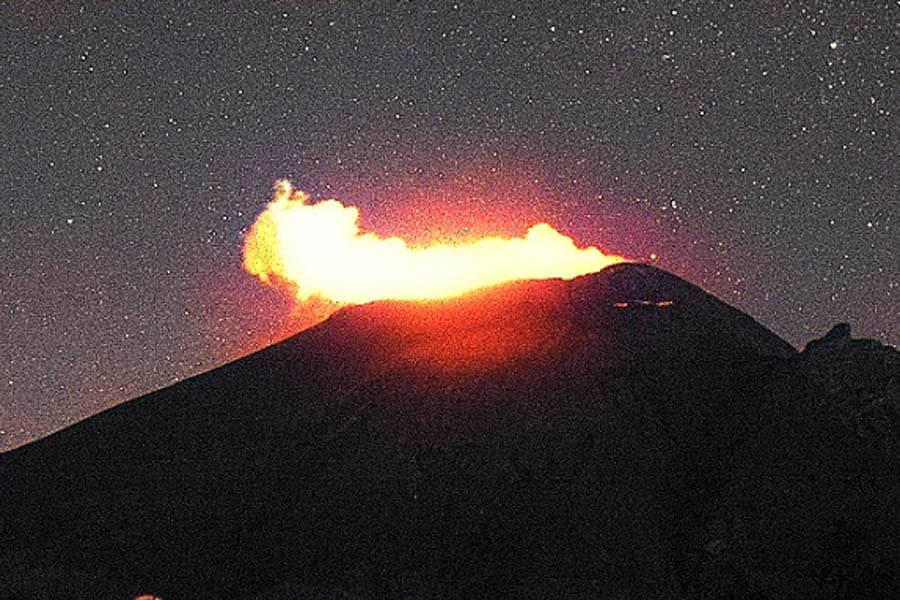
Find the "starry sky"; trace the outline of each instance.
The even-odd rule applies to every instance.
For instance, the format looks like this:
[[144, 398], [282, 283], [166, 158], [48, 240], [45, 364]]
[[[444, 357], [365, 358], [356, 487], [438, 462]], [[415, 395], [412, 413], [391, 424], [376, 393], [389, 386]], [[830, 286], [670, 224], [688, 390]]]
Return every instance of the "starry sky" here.
[[900, 131], [897, 108], [900, 61], [900, 2], [893, 0], [482, 2], [61, 2], [0, 0], [0, 198], [0, 449], [10, 448], [141, 393], [220, 365], [295, 329], [288, 300], [241, 272], [241, 241], [281, 177], [318, 198], [335, 197], [360, 208], [364, 227], [418, 242], [487, 233], [521, 234], [532, 223], [545, 220], [577, 240], [669, 269], [747, 312], [798, 347], [840, 321], [852, 322], [856, 334], [900, 345]]

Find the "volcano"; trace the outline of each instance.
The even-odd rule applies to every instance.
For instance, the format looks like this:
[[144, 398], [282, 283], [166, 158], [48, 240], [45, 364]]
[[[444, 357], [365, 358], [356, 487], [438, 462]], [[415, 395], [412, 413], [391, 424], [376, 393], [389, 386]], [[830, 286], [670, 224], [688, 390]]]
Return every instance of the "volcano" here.
[[525, 281], [481, 290], [452, 300], [421, 302], [384, 301], [343, 309], [322, 324], [240, 360], [111, 409], [0, 457], [0, 599], [65, 598], [262, 599], [341, 598], [900, 597], [900, 410], [900, 352], [872, 341], [853, 339], [844, 324], [799, 352], [750, 317], [669, 273], [645, 265], [621, 264], [572, 280]]

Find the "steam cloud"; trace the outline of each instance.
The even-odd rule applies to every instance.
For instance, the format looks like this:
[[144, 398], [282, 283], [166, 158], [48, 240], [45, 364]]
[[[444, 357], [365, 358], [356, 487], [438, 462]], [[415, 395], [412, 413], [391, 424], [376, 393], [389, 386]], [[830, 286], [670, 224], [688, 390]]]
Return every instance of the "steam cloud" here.
[[308, 194], [292, 188], [290, 182], [283, 180], [276, 183], [273, 198], [253, 224], [244, 242], [244, 267], [250, 273], [269, 284], [288, 283], [300, 301], [318, 297], [341, 303], [361, 304], [380, 299], [431, 299], [456, 296], [477, 288], [518, 280], [555, 278], [570, 279], [624, 261], [623, 257], [605, 254], [595, 247], [578, 248], [572, 239], [562, 234], [546, 223], [535, 224], [520, 238], [488, 237], [460, 244], [439, 243], [425, 247], [410, 247], [403, 239], [359, 231], [359, 210], [333, 199], [310, 204]]

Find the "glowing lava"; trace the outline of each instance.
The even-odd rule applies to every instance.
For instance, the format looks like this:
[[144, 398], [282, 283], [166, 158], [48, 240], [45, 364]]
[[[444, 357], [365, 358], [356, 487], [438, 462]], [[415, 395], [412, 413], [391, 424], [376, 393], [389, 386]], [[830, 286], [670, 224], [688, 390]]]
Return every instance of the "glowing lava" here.
[[624, 257], [605, 254], [595, 247], [577, 248], [573, 240], [545, 223], [535, 224], [520, 238], [489, 237], [457, 244], [440, 243], [422, 247], [411, 247], [399, 237], [382, 238], [376, 234], [359, 231], [359, 210], [332, 199], [312, 204], [304, 192], [294, 190], [288, 181], [278, 181], [273, 198], [251, 227], [244, 244], [244, 268], [265, 283], [287, 283], [300, 301], [317, 297], [340, 303], [361, 304], [380, 299], [433, 299], [457, 296], [471, 290], [517, 280], [558, 278], [567, 279], [598, 271], [609, 265], [625, 261]]

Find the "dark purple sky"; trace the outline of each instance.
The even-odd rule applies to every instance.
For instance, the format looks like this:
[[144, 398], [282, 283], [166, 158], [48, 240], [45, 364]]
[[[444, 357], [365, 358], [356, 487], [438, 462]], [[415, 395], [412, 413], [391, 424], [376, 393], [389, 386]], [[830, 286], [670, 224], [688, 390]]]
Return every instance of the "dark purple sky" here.
[[1, 191], [4, 205], [0, 218], [0, 448], [9, 448], [113, 404], [220, 364], [282, 328], [287, 303], [240, 272], [241, 238], [267, 200], [275, 179], [286, 178], [315, 197], [332, 196], [360, 207], [367, 227], [416, 239], [470, 227], [519, 233], [535, 219], [546, 220], [580, 242], [642, 259], [649, 259], [741, 308], [796, 345], [822, 334], [836, 321], [849, 320], [857, 334], [900, 345], [900, 133], [897, 110], [900, 58], [900, 2], [892, 1], [620, 2], [342, 2], [116, 3], [0, 2]]

